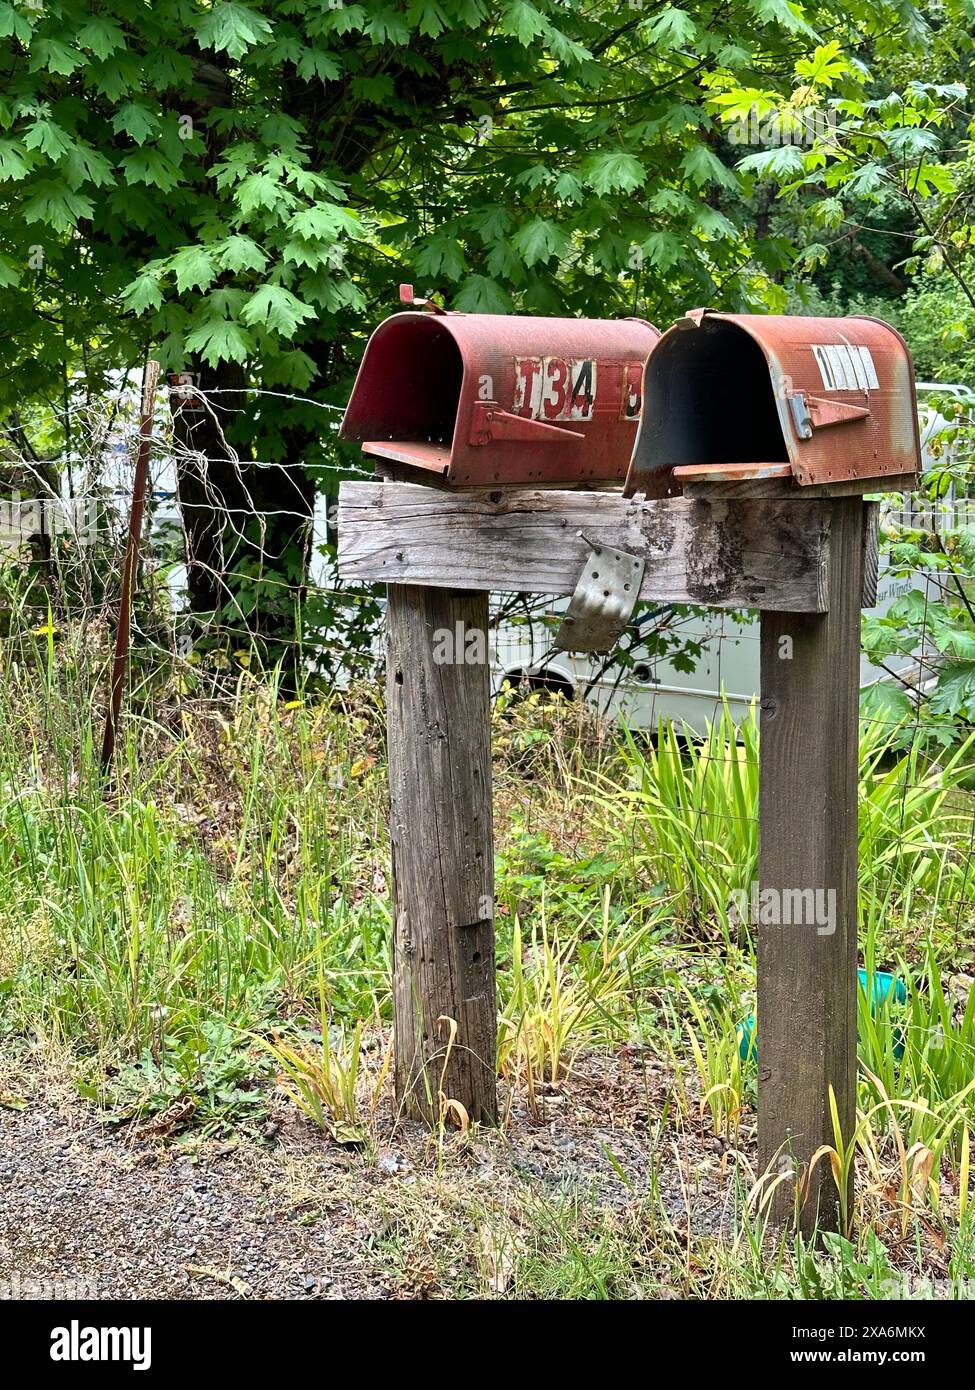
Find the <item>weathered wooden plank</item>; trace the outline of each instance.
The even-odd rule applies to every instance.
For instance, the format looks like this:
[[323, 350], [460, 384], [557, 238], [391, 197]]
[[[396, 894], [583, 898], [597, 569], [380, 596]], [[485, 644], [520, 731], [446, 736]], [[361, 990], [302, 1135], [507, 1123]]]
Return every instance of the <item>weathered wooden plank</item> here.
[[[843, 1135], [848, 1142], [853, 1132], [855, 1105], [857, 912], [857, 756], [860, 608], [864, 576], [864, 502], [853, 498], [832, 502], [829, 613], [824, 615], [763, 614], [761, 625], [761, 740], [758, 962], [759, 1145], [761, 1169], [800, 1175], [820, 1145], [835, 1143], [828, 1089], [833, 1088]], [[821, 1228], [837, 1229], [841, 1207], [826, 1158], [813, 1172], [799, 1221], [808, 1233], [817, 1217]], [[792, 1214], [796, 1187], [790, 1177], [774, 1191], [772, 1217], [785, 1220]]]
[[879, 537], [880, 501], [869, 501], [864, 503], [863, 547], [863, 592], [861, 602], [861, 608], [871, 608], [876, 605], [878, 598], [880, 564]]
[[773, 500], [740, 505], [721, 501], [622, 498], [622, 494], [521, 488], [441, 491], [406, 483], [343, 482], [339, 498], [339, 573], [344, 580], [472, 589], [571, 594], [588, 553], [580, 532], [605, 545], [643, 555], [647, 563], [640, 597], [662, 603], [693, 603], [722, 608], [763, 608], [787, 612], [823, 612], [827, 604], [828, 503]]
[[[394, 1028], [396, 1093], [407, 1113], [438, 1123], [442, 1095], [463, 1105], [473, 1121], [496, 1120], [496, 1031], [489, 669], [487, 659], [488, 595], [392, 584], [387, 603], [387, 715], [394, 914]], [[448, 1020], [457, 1022], [453, 1042]]]
[[688, 481], [683, 484], [683, 496], [703, 500], [785, 499], [806, 500], [852, 496], [861, 496], [865, 493], [898, 492], [913, 492], [917, 486], [917, 474], [905, 474], [870, 480], [866, 483], [861, 479], [853, 479], [831, 483], [802, 486], [791, 480], [774, 479], [757, 479], [733, 481]]

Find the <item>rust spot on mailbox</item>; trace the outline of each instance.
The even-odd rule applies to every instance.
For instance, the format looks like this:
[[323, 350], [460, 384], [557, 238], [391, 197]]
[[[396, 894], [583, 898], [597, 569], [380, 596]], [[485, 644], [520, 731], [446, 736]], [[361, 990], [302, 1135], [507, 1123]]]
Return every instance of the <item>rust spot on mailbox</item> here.
[[643, 415], [623, 493], [663, 496], [679, 493], [684, 482], [779, 478], [804, 486], [863, 480], [865, 492], [879, 490], [884, 476], [915, 474], [921, 464], [913, 363], [904, 339], [891, 326], [870, 317], [825, 318], [794, 316], [733, 315], [695, 309], [662, 335], [645, 364]]
[[630, 462], [640, 411], [644, 360], [660, 333], [643, 319], [609, 321], [439, 312], [399, 312], [380, 324], [369, 340], [339, 433], [342, 439], [362, 441], [363, 453], [399, 463], [459, 486], [481, 486], [517, 482], [564, 483], [622, 479]]

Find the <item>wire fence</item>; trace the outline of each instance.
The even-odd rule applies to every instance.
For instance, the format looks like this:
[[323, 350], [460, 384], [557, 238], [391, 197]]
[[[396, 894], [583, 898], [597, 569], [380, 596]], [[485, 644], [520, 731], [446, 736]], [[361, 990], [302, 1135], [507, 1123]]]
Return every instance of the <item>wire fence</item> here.
[[[147, 516], [132, 637], [136, 681], [160, 669], [193, 675], [193, 699], [224, 700], [235, 676], [269, 662], [284, 664], [293, 684], [331, 689], [381, 678], [383, 591], [342, 584], [335, 567], [337, 488], [340, 477], [374, 477], [370, 466], [343, 458], [336, 438], [338, 409], [281, 392], [260, 390], [208, 391], [184, 381], [160, 393], [155, 412]], [[726, 712], [733, 726], [748, 720], [759, 693], [758, 623], [754, 614], [641, 605], [615, 652], [603, 660], [557, 652], [552, 641], [567, 601], [511, 594], [493, 596], [491, 649], [492, 690], [567, 697], [576, 703], [576, 740], [604, 749], [609, 724], [624, 724], [638, 736], [655, 734], [660, 721], [670, 721], [685, 741], [705, 740], [708, 764], [745, 777], [758, 766], [757, 743], [713, 733]], [[9, 596], [3, 642], [23, 643], [25, 630], [41, 640], [62, 623], [111, 636], [117, 622], [124, 543], [132, 497], [139, 394], [125, 386], [114, 400], [68, 406], [60, 425], [70, 444], [53, 457], [41, 458], [28, 426], [9, 424], [0, 439], [0, 463], [12, 485], [0, 509], [0, 567]], [[896, 626], [893, 605], [911, 598], [912, 646], [864, 656], [860, 679], [869, 693], [863, 708], [864, 759], [878, 777], [882, 754], [896, 755], [902, 767], [896, 808], [885, 806], [887, 836], [904, 847], [901, 859], [885, 847], [892, 876], [923, 852], [910, 817], [933, 787], [937, 768], [957, 755], [973, 768], [971, 707], [929, 715], [941, 672], [964, 655], [960, 646], [946, 648], [938, 625], [946, 603], [970, 617], [975, 648], [975, 585], [964, 565], [975, 544], [975, 502], [963, 483], [971, 474], [970, 439], [954, 429], [940, 456], [949, 480], [942, 493], [887, 498], [881, 526], [892, 550], [882, 566], [876, 621]], [[242, 418], [251, 421], [268, 400], [318, 411], [331, 462], [314, 464], [251, 458], [234, 443]], [[975, 925], [975, 773], [955, 776], [944, 798], [950, 843], [927, 845], [929, 857], [944, 852], [957, 863], [950, 896], [956, 933]], [[756, 809], [717, 804], [703, 775], [691, 791], [687, 837], [710, 854], [735, 824], [754, 827]], [[928, 544], [931, 561], [911, 570], [896, 561], [904, 536]], [[199, 427], [220, 451], [206, 454], [190, 446]], [[214, 596], [208, 608], [195, 601], [202, 590]]]

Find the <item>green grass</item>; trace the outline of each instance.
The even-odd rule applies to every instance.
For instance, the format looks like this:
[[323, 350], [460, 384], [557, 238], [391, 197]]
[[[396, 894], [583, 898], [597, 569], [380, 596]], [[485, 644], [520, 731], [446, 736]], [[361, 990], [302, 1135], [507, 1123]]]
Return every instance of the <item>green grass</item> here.
[[[480, 1224], [498, 1228], [466, 1293], [491, 1291], [491, 1280], [530, 1296], [617, 1298], [667, 1289], [693, 1296], [880, 1297], [885, 1278], [973, 1267], [968, 1157], [975, 1120], [975, 994], [966, 985], [973, 918], [971, 743], [932, 761], [869, 728], [861, 746], [861, 956], [868, 969], [895, 968], [906, 982], [908, 1002], [874, 1014], [861, 998], [856, 1217], [861, 1234], [819, 1250], [761, 1231], [750, 1217], [709, 1242], [672, 1223], [653, 1188], [654, 1165], [671, 1163], [682, 1132], [715, 1136], [735, 1150], [754, 1121], [755, 1066], [739, 1058], [737, 1024], [754, 1009], [754, 950], [748, 927], [728, 915], [730, 894], [756, 877], [759, 741], [754, 719], [737, 731], [725, 713], [702, 741], [664, 724], [654, 740], [594, 727], [577, 708], [531, 700], [500, 707], [495, 716], [500, 1067], [514, 1099], [551, 1124], [545, 1104], [587, 1052], [650, 1058], [672, 1078], [664, 1108], [647, 1090], [648, 1189], [633, 1192], [624, 1210], [601, 1216], [578, 1190], [532, 1197], [508, 1247], [501, 1213], [489, 1208]], [[0, 1031], [7, 1047], [45, 1051], [71, 1070], [83, 1095], [124, 1115], [180, 1112], [183, 1125], [207, 1135], [262, 1123], [274, 1078], [325, 1134], [368, 1143], [385, 1069], [359, 1075], [362, 1037], [389, 1036], [390, 929], [382, 710], [373, 688], [286, 701], [271, 680], [245, 669], [207, 699], [162, 670], [138, 678], [129, 700], [112, 778], [97, 766], [105, 653], [95, 635], [42, 623], [7, 640], [0, 724]], [[439, 1136], [440, 1176], [450, 1173]]]

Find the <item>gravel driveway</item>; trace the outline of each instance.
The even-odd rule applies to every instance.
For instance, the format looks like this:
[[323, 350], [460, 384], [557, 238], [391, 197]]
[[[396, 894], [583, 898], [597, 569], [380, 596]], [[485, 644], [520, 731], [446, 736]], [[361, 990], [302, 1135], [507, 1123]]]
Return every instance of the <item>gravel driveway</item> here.
[[[115, 1124], [90, 1103], [27, 1084], [15, 1104], [0, 1107], [0, 1298], [302, 1299], [451, 1297], [452, 1291], [505, 1293], [507, 1263], [484, 1257], [486, 1227], [533, 1233], [526, 1211], [536, 1202], [580, 1193], [590, 1214], [622, 1219], [645, 1199], [648, 1178], [647, 1087], [634, 1065], [594, 1058], [583, 1064], [564, 1094], [551, 1096], [542, 1120], [513, 1108], [506, 1129], [469, 1138], [454, 1135], [440, 1151], [426, 1130], [377, 1116], [375, 1142], [365, 1153], [343, 1148], [319, 1134], [283, 1102], [266, 1139], [202, 1140], [189, 1133], [166, 1139], [143, 1135], [133, 1124]], [[685, 1132], [666, 1141], [656, 1164], [657, 1202], [677, 1228], [687, 1225], [687, 1191], [692, 1190], [694, 1228], [710, 1235], [733, 1217], [732, 1185], [721, 1142]]]

